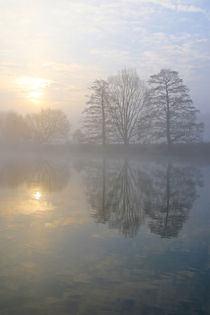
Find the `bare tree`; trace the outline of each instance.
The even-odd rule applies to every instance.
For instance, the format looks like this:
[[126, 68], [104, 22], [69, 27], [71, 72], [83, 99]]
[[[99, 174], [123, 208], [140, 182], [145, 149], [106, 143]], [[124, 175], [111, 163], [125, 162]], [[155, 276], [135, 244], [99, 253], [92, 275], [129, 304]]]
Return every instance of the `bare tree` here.
[[83, 113], [83, 118], [82, 122], [84, 134], [85, 134], [88, 141], [93, 142], [98, 142], [104, 145], [107, 143], [109, 130], [109, 121], [108, 116], [107, 105], [108, 85], [106, 81], [102, 80], [97, 80], [93, 82], [91, 88], [90, 86], [91, 93], [88, 97], [90, 98], [87, 103], [87, 107]]
[[149, 82], [151, 87], [150, 96], [150, 101], [147, 105], [147, 117], [150, 127], [150, 135], [155, 140], [162, 141], [166, 141], [169, 146], [171, 143], [196, 142], [200, 140], [203, 129], [203, 124], [197, 122], [197, 116], [198, 110], [193, 106], [191, 98], [189, 94], [189, 89], [183, 84], [183, 80], [179, 78], [178, 72], [164, 69], [157, 74], [151, 76]]
[[23, 116], [15, 112], [11, 111], [7, 112], [2, 112], [0, 115], [0, 135], [1, 141], [7, 144], [13, 144], [22, 143], [28, 140], [28, 127], [25, 120]]
[[55, 143], [67, 141], [69, 136], [70, 124], [68, 119], [66, 115], [60, 110], [45, 109], [40, 112], [27, 115], [26, 118], [28, 125], [30, 128], [30, 134], [32, 142], [45, 143]]
[[139, 77], [135, 69], [122, 69], [117, 75], [110, 77], [108, 81], [109, 85], [109, 110], [112, 120], [113, 127], [115, 128], [116, 134], [118, 139], [127, 145], [131, 140], [135, 140], [138, 133], [138, 128], [141, 120], [146, 97], [147, 95], [147, 90], [143, 81]]

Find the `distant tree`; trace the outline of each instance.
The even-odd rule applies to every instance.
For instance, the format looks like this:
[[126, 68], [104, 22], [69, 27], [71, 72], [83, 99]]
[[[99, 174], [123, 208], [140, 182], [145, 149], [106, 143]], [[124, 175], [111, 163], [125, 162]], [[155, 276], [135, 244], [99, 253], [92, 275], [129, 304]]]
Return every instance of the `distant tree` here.
[[155, 140], [162, 141], [166, 141], [168, 145], [175, 143], [198, 142], [200, 140], [203, 129], [203, 124], [197, 122], [197, 116], [198, 110], [193, 106], [191, 98], [189, 94], [189, 89], [183, 84], [183, 80], [179, 78], [178, 72], [164, 69], [157, 74], [151, 76], [149, 82], [151, 88], [150, 93], [150, 100], [147, 105], [147, 114], [146, 118], [150, 128], [149, 132], [151, 137]]
[[112, 123], [116, 133], [118, 139], [122, 142], [127, 145], [130, 141], [135, 140], [138, 133], [138, 129], [142, 119], [142, 115], [145, 103], [147, 96], [147, 90], [143, 81], [139, 77], [135, 69], [123, 69], [116, 75], [110, 77], [108, 81], [109, 85], [109, 111], [112, 119]]
[[26, 118], [30, 131], [31, 141], [39, 143], [55, 143], [64, 142], [68, 140], [70, 128], [70, 124], [67, 117], [63, 111], [59, 110], [45, 109], [47, 110], [42, 110], [38, 113], [35, 113], [27, 115]]
[[109, 124], [109, 120], [107, 108], [108, 85], [106, 81], [102, 80], [97, 80], [93, 82], [90, 88], [91, 94], [87, 97], [89, 97], [87, 104], [87, 108], [83, 112], [83, 118], [82, 120], [83, 130], [87, 140], [91, 142], [98, 142], [104, 145], [106, 144], [108, 140]]
[[3, 128], [4, 124], [5, 114], [4, 112], [0, 112], [0, 141], [2, 141], [3, 137]]
[[9, 144], [19, 143], [24, 142], [28, 139], [28, 127], [25, 120], [23, 116], [15, 112], [11, 111], [12, 112], [7, 112], [1, 113], [1, 119], [0, 117], [1, 125], [1, 140], [6, 143]]

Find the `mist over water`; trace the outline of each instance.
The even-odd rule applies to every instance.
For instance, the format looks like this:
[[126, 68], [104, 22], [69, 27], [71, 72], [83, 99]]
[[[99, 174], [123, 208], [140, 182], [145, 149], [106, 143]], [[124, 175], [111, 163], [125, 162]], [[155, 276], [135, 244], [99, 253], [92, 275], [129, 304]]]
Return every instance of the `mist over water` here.
[[210, 0], [204, 0], [67, 0], [0, 0], [0, 246], [0, 315], [210, 315], [210, 309], [210, 137], [209, 84], [210, 62]]
[[210, 164], [202, 162], [190, 162], [184, 159], [107, 157], [57, 156], [50, 154], [39, 154], [28, 156], [6, 156], [0, 160], [0, 217], [1, 252], [0, 265], [0, 309], [2, 314], [119, 314], [208, 314], [210, 309], [209, 298], [209, 225], [210, 219], [209, 206]]

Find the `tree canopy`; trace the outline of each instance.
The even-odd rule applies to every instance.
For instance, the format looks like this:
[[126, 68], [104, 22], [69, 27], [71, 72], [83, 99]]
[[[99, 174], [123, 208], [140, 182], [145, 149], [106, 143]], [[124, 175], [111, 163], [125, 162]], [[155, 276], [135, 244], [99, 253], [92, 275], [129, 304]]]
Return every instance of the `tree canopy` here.
[[166, 69], [161, 70], [158, 74], [152, 75], [148, 81], [148, 85], [140, 79], [135, 69], [125, 69], [105, 80], [96, 80], [90, 88], [92, 93], [89, 97], [88, 105], [84, 112], [83, 119], [83, 129], [86, 135], [87, 141], [105, 144], [109, 139], [109, 142], [118, 142], [126, 144], [139, 142], [140, 143], [166, 143], [169, 145], [175, 143], [195, 143], [200, 141], [204, 127], [202, 123], [198, 122], [197, 117], [198, 111], [193, 104], [190, 94], [189, 89], [184, 85], [183, 81], [179, 76], [178, 72]]
[[83, 112], [82, 119], [82, 128], [86, 137], [87, 141], [92, 142], [106, 144], [108, 140], [110, 131], [109, 127], [110, 125], [108, 109], [107, 105], [108, 103], [108, 83], [104, 80], [95, 80], [89, 89], [91, 93], [88, 97], [87, 106]]
[[13, 144], [28, 143], [37, 144], [62, 143], [66, 142], [69, 138], [70, 124], [68, 119], [65, 113], [58, 109], [46, 109], [36, 113], [32, 113], [25, 116], [14, 112], [4, 112], [0, 113], [0, 142], [8, 145]]
[[163, 69], [157, 74], [151, 76], [149, 80], [150, 90], [150, 98], [147, 105], [148, 111], [147, 119], [148, 119], [150, 127], [149, 133], [154, 140], [163, 142], [167, 142], [167, 144], [177, 143], [196, 142], [200, 141], [203, 128], [203, 124], [198, 122], [197, 121], [197, 113], [199, 112], [194, 106], [187, 87], [183, 84], [183, 80], [179, 77], [178, 72], [166, 69]]

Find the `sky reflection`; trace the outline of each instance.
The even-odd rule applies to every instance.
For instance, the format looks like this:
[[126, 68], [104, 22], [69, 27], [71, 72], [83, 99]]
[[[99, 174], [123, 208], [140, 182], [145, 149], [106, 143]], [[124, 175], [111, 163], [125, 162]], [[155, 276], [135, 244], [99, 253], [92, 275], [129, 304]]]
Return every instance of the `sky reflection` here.
[[[197, 309], [207, 315], [210, 306], [208, 301], [209, 283], [208, 259], [209, 221], [209, 196], [208, 192], [210, 173], [210, 167], [203, 169], [201, 178], [197, 168], [180, 164], [170, 165], [146, 162], [142, 164], [120, 161], [80, 161], [71, 162], [38, 160], [25, 163], [24, 179], [12, 168], [19, 180], [0, 181], [0, 194], [1, 198], [0, 211], [0, 250], [2, 254], [0, 258], [0, 312], [7, 314], [39, 314], [66, 315], [70, 312], [83, 315], [95, 313], [102, 314], [106, 310], [111, 314], [165, 314], [193, 314]], [[170, 179], [171, 192], [170, 201], [171, 209], [165, 208], [167, 198], [166, 189]], [[105, 173], [108, 181], [105, 186], [108, 199], [103, 199], [104, 182], [103, 177]], [[121, 194], [123, 186], [126, 192], [126, 200], [115, 201]], [[197, 183], [197, 177], [203, 180], [205, 187]], [[146, 198], [150, 190], [153, 197], [150, 201]], [[0, 170], [6, 171], [5, 164], [0, 163]], [[186, 198], [183, 202], [182, 190], [183, 186]], [[181, 209], [186, 206], [187, 216], [182, 219], [186, 212]], [[61, 173], [65, 184], [61, 185]], [[114, 191], [116, 198], [109, 194]], [[122, 204], [128, 200], [126, 208]], [[147, 209], [143, 208], [146, 199]], [[43, 176], [47, 169], [48, 175]], [[16, 163], [19, 170], [20, 165]]]

